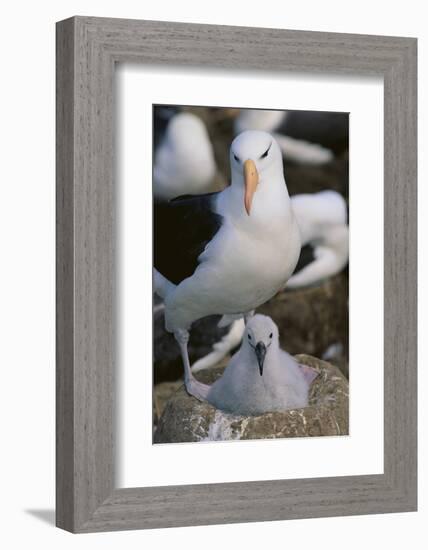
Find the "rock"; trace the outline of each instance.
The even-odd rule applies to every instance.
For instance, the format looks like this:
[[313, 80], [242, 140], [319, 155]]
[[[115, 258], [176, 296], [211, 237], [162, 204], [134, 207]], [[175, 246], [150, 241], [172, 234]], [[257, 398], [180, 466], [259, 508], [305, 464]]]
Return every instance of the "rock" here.
[[175, 381], [169, 381], [158, 384], [154, 386], [153, 395], [153, 413], [154, 425], [157, 425], [162, 414], [168, 401], [176, 391], [180, 388], [182, 384], [182, 380]]
[[[348, 383], [337, 367], [316, 358], [306, 355], [297, 355], [296, 360], [314, 368], [320, 373], [311, 388], [308, 406], [304, 408], [272, 413], [249, 417], [237, 416], [221, 412], [206, 402], [200, 402], [187, 394], [182, 385], [167, 402], [154, 435], [154, 443], [191, 442], [223, 440], [254, 439], [266, 439], [294, 437], [348, 435]], [[203, 382], [212, 384], [222, 373], [225, 367], [220, 367], [198, 373], [198, 378]]]
[[[153, 392], [153, 412], [154, 426], [156, 427], [163, 412], [170, 398], [180, 389], [183, 384], [182, 378], [178, 379], [179, 380], [162, 382], [154, 385]], [[205, 372], [203, 379], [208, 381], [211, 383], [222, 373], [231, 356], [227, 356], [218, 363], [215, 368]]]

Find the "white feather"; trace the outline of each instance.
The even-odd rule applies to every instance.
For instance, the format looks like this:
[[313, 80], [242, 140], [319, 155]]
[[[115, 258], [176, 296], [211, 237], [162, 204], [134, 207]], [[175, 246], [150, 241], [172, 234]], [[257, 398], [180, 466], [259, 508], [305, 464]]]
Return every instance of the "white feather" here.
[[[306, 378], [302, 369], [295, 359], [279, 347], [278, 329], [272, 319], [263, 315], [255, 315], [247, 324], [243, 341], [241, 347], [230, 361], [221, 378], [212, 385], [207, 394], [207, 400], [217, 408], [230, 413], [240, 415], [257, 415], [269, 412], [300, 408], [307, 406], [310, 383]], [[253, 348], [258, 342], [263, 342], [267, 348], [262, 375], [260, 374], [258, 362]]]
[[211, 367], [215, 365], [229, 353], [234, 348], [241, 342], [243, 333], [245, 329], [244, 319], [242, 318], [233, 322], [228, 333], [223, 336], [221, 340], [213, 345], [213, 351], [197, 361], [192, 366], [192, 371], [197, 372]]
[[284, 121], [287, 115], [287, 111], [276, 110], [254, 109], [242, 109], [236, 119], [234, 125], [235, 135], [248, 130], [259, 130], [271, 133]]
[[[232, 184], [218, 195], [216, 210], [223, 218], [221, 227], [200, 256], [200, 263], [193, 275], [180, 283], [166, 298], [166, 328], [172, 332], [181, 329], [187, 330], [194, 320], [213, 314], [245, 314], [267, 301], [283, 287], [295, 268], [300, 252], [300, 239], [299, 230], [293, 214], [283, 173], [281, 154], [278, 146], [271, 136], [263, 132], [246, 132], [234, 140], [231, 150]], [[242, 159], [254, 159], [259, 175], [259, 183], [254, 196], [250, 216], [244, 209], [244, 181], [242, 163], [233, 160], [235, 154]], [[271, 144], [269, 155], [266, 159], [260, 157]]]
[[288, 114], [287, 111], [256, 109], [243, 109], [235, 120], [235, 133], [239, 133], [248, 130], [261, 130], [269, 132], [273, 134], [283, 154], [287, 160], [291, 160], [298, 163], [314, 165], [320, 165], [328, 162], [332, 160], [334, 155], [330, 150], [319, 145], [296, 139], [279, 133], [275, 131], [285, 120]]
[[[332, 191], [323, 191], [316, 194], [302, 194], [291, 197], [291, 204], [301, 233], [302, 245], [310, 243], [314, 246], [314, 252], [315, 260], [306, 266], [296, 274], [291, 276], [288, 281], [286, 287], [292, 289], [304, 287], [324, 280], [340, 272], [347, 265], [349, 253], [349, 233], [347, 223], [347, 213], [346, 204], [343, 198], [339, 193]], [[200, 359], [197, 363], [197, 370], [206, 369], [214, 366], [225, 357], [239, 342], [244, 334], [245, 326], [243, 322], [233, 325], [229, 334], [224, 337], [221, 342], [213, 345], [215, 351]], [[227, 326], [229, 320], [228, 316], [224, 316], [218, 326]]]
[[313, 245], [315, 260], [306, 266], [288, 280], [287, 288], [298, 288], [316, 283], [340, 272], [347, 265], [349, 254], [349, 233], [347, 223], [347, 212], [345, 200], [339, 193], [332, 191], [324, 191], [314, 194], [303, 194], [292, 197], [292, 207], [299, 226], [302, 240], [302, 246], [309, 244]]
[[154, 192], [156, 197], [165, 200], [169, 200], [181, 195], [192, 194], [201, 194], [209, 191], [216, 173], [216, 166], [213, 149], [205, 126], [202, 120], [194, 114], [185, 112], [176, 115], [171, 119], [167, 127], [165, 135], [155, 154], [153, 175], [154, 183]]

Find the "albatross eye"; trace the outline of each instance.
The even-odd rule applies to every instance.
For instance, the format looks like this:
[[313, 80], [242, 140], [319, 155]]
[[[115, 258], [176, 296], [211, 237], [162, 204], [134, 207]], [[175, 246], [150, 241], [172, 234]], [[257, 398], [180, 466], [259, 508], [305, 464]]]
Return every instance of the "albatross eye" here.
[[260, 159], [266, 158], [267, 157], [272, 144], [273, 143], [271, 143], [266, 151], [261, 155]]
[[273, 333], [270, 333], [269, 338], [272, 339], [273, 335]]
[[236, 154], [233, 154], [233, 156], [236, 162], [239, 162], [239, 159]]

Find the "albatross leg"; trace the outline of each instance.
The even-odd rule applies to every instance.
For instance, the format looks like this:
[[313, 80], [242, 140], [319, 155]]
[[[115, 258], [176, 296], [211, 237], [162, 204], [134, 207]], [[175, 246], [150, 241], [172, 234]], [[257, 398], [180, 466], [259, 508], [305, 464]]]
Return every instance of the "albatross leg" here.
[[181, 353], [184, 369], [184, 378], [186, 391], [200, 401], [206, 400], [210, 388], [211, 387], [196, 380], [192, 373], [188, 353], [189, 332], [185, 330], [177, 330], [174, 334], [175, 338], [179, 345]]

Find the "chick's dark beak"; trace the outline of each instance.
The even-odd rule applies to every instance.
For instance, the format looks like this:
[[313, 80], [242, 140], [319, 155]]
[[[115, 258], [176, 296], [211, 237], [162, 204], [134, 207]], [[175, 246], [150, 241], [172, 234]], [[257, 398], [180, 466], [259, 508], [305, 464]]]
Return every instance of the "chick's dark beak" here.
[[259, 367], [260, 376], [264, 375], [263, 374], [263, 367], [267, 349], [264, 343], [262, 342], [258, 342], [255, 347], [255, 352], [257, 359]]

